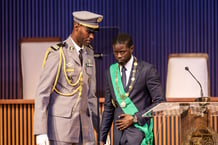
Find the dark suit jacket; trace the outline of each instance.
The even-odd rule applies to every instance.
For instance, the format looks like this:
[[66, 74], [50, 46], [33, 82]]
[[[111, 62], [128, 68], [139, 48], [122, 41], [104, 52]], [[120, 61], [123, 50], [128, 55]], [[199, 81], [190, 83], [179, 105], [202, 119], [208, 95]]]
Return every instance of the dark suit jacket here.
[[[138, 64], [136, 74], [136, 78], [132, 91], [129, 96], [136, 107], [137, 107], [138, 111], [136, 114], [138, 119], [138, 123], [139, 125], [143, 125], [146, 123], [150, 124], [149, 123], [149, 119], [147, 118], [142, 117], [143, 114], [151, 108], [161, 102], [165, 101], [165, 98], [163, 90], [161, 86], [160, 79], [160, 78], [154, 66], [146, 62], [142, 61], [138, 61]], [[116, 103], [116, 98], [112, 84], [112, 81], [110, 75], [110, 71], [108, 68], [106, 75], [106, 86], [105, 95], [104, 112], [103, 114], [101, 127], [100, 134], [100, 140], [104, 142], [106, 141], [107, 134], [111, 127], [113, 121], [115, 123], [115, 120], [117, 120], [119, 115], [123, 113], [122, 109], [121, 109], [117, 104], [115, 108], [112, 103], [112, 98]], [[115, 124], [114, 124], [113, 133], [113, 141], [114, 145], [119, 145], [119, 144], [122, 134], [124, 134], [128, 141], [129, 142], [125, 144], [132, 145], [140, 145], [141, 142], [144, 137], [144, 135], [140, 130], [136, 128], [132, 125], [128, 128], [123, 131], [121, 131], [117, 129]], [[130, 83], [130, 78], [128, 83], [127, 88]]]

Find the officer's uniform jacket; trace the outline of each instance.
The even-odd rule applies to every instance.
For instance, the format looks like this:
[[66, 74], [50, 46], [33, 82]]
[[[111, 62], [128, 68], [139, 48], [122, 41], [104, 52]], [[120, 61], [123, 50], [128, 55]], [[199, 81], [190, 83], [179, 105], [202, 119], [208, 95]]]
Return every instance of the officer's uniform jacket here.
[[95, 95], [96, 89], [95, 64], [93, 55], [93, 51], [91, 48], [87, 47], [84, 48], [83, 59], [83, 65], [80, 64], [80, 60], [78, 54], [74, 48], [71, 38], [69, 37], [64, 43], [56, 45], [51, 47], [47, 57], [44, 58], [46, 59], [43, 70], [41, 74], [39, 84], [37, 88], [35, 99], [34, 129], [34, 134], [48, 134], [49, 139], [52, 140], [68, 142], [78, 142], [80, 133], [80, 125], [82, 125], [83, 141], [94, 141], [94, 132], [93, 125], [91, 119], [92, 114], [97, 114], [97, 99]]

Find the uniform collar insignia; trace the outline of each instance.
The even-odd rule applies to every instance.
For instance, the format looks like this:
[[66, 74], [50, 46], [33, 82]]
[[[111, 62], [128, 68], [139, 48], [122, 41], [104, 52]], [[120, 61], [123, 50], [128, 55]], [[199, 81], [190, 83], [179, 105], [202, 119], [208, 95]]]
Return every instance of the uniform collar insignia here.
[[70, 46], [70, 50], [73, 51], [74, 50], [74, 46]]
[[86, 64], [87, 67], [93, 67], [94, 65], [89, 58], [88, 61]]

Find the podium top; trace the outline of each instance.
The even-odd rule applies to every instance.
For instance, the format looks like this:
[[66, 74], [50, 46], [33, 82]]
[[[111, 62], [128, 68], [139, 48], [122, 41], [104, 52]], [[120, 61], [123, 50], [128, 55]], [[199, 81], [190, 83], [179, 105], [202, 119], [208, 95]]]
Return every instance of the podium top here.
[[146, 117], [163, 116], [181, 115], [189, 110], [190, 110], [192, 114], [199, 115], [203, 116], [202, 115], [210, 113], [217, 116], [218, 114], [218, 102], [163, 102], [165, 103], [161, 103], [152, 108], [141, 116]]

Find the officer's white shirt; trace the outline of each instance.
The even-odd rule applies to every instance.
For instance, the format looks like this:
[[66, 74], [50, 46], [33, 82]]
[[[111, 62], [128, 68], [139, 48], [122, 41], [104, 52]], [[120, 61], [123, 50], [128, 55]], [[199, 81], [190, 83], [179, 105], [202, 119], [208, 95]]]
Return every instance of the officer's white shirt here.
[[78, 56], [79, 54], [80, 49], [83, 49], [84, 47], [83, 45], [82, 48], [78, 46], [72, 38], [71, 36], [70, 38], [73, 44], [75, 49], [76, 49]]

